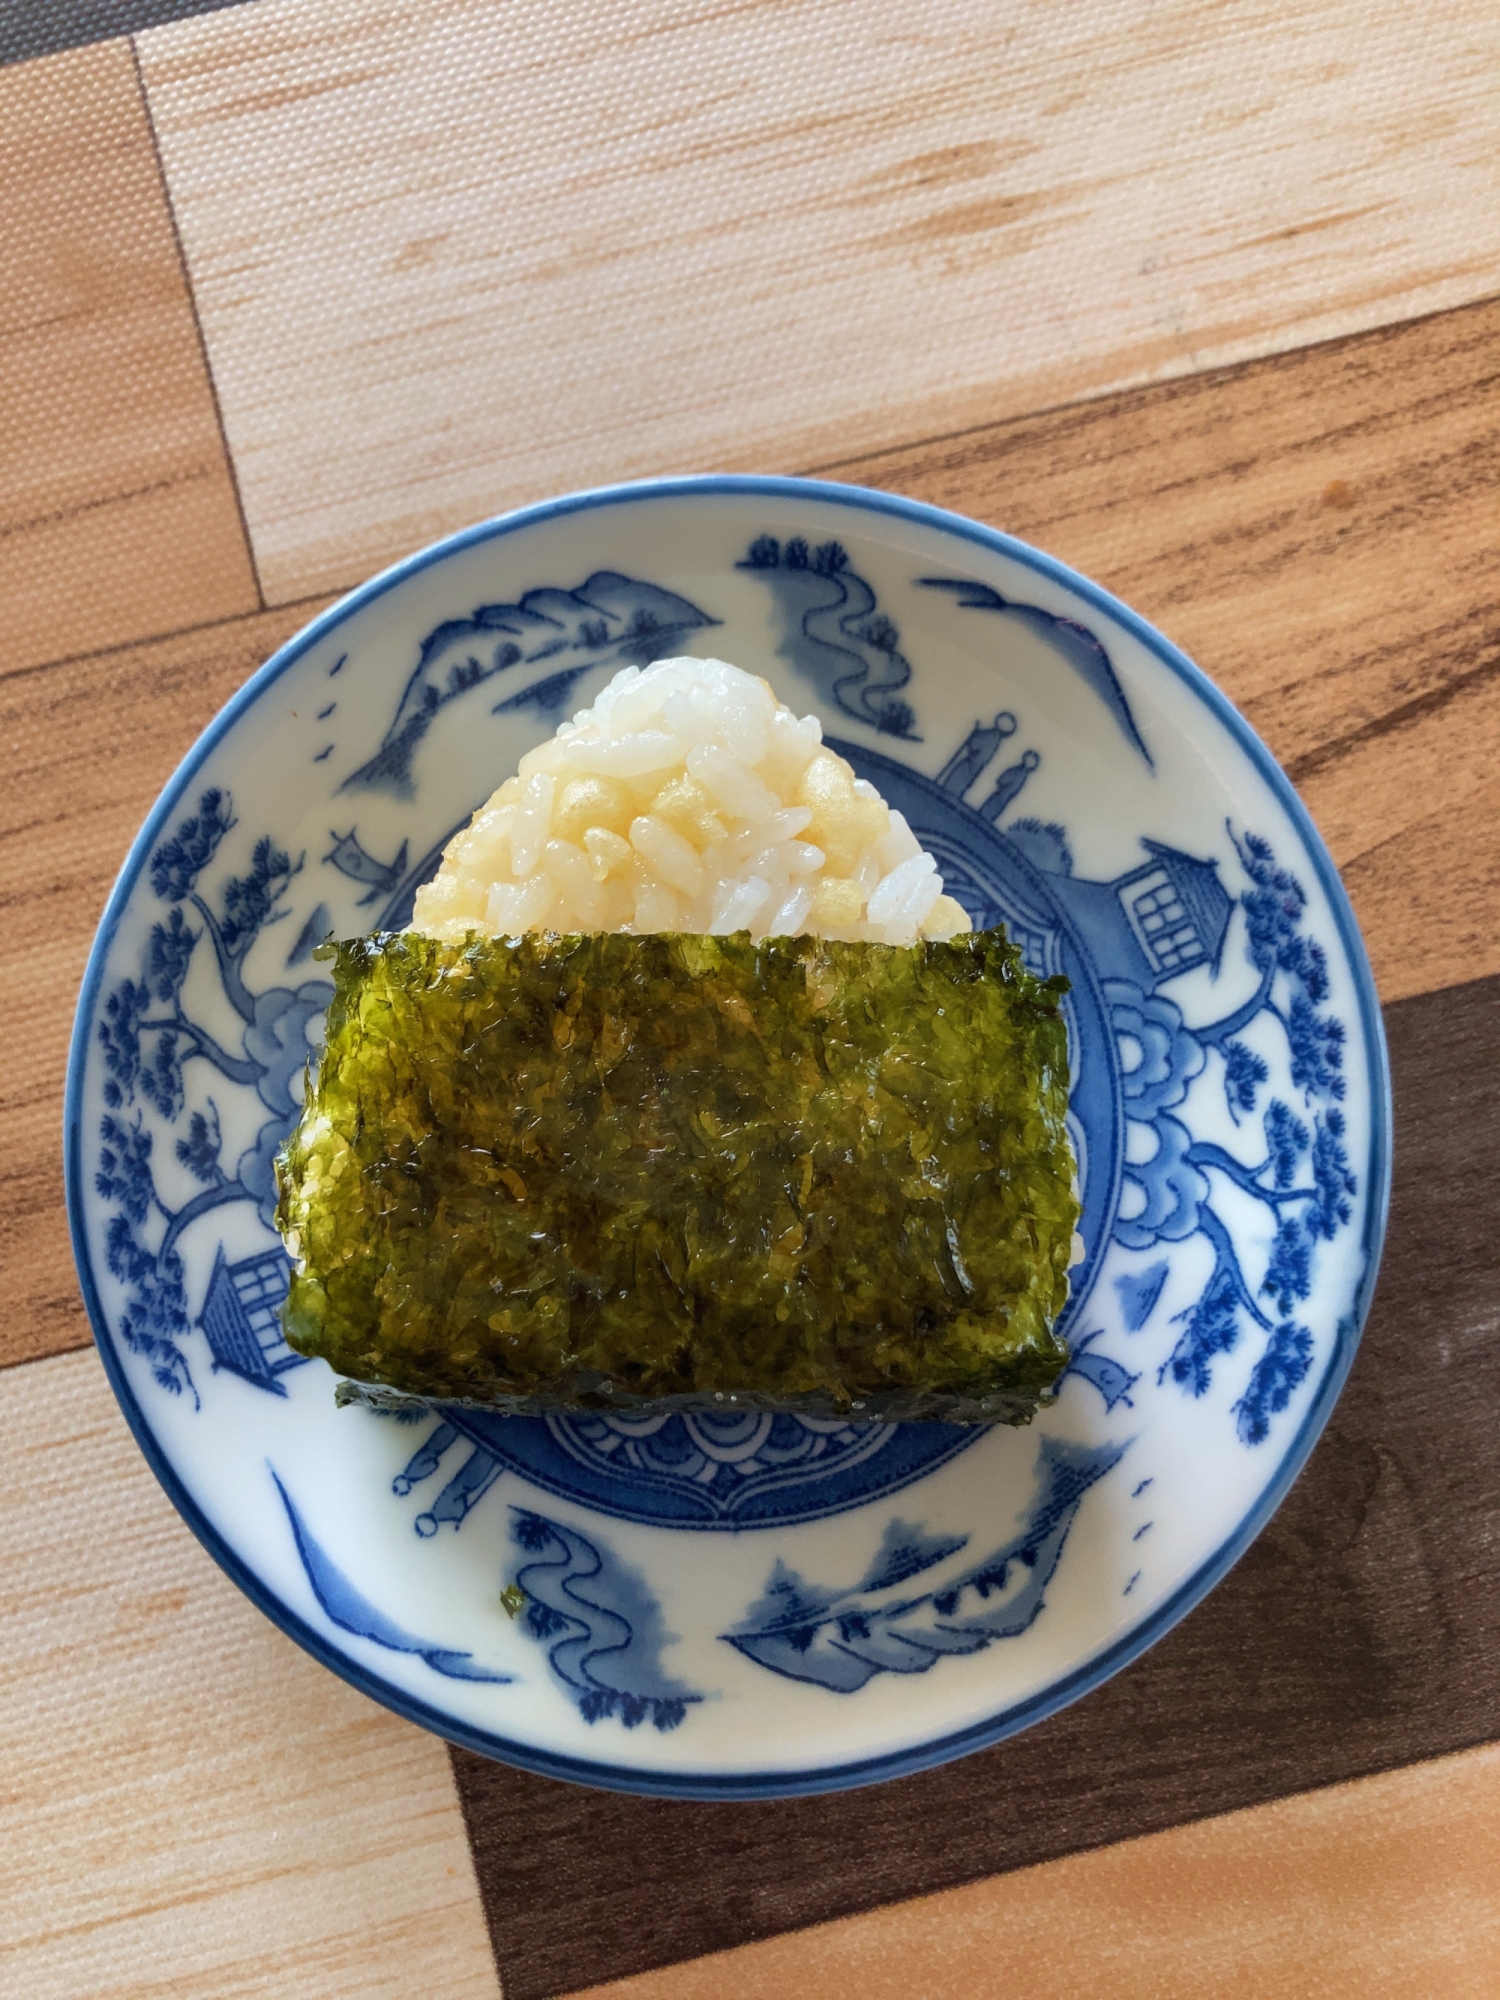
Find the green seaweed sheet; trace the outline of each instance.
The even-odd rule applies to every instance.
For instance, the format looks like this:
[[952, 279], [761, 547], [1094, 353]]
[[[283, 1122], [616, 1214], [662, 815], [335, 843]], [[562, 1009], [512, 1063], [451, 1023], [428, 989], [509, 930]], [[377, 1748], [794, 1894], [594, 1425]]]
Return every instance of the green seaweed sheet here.
[[1038, 981], [1000, 929], [904, 948], [813, 939], [603, 934], [440, 943], [411, 933], [338, 944], [325, 1052], [279, 1166], [279, 1224], [296, 1267], [283, 1316], [289, 1344], [365, 1388], [341, 1392], [367, 1400], [413, 1397], [525, 1412], [578, 1408], [747, 1407], [882, 1420], [1027, 1421], [1069, 1360], [1053, 1324], [1064, 1303], [1078, 1206], [1066, 1124], [1068, 1062], [1061, 979]]

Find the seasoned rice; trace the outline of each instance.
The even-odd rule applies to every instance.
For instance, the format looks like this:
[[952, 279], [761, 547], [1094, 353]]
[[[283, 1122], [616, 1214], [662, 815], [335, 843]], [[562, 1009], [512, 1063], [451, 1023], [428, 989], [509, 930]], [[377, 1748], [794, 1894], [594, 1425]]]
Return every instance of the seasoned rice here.
[[505, 937], [532, 931], [799, 935], [903, 945], [967, 932], [971, 925], [900, 813], [823, 744], [817, 718], [793, 716], [764, 681], [721, 661], [680, 658], [625, 670], [551, 739], [523, 756], [519, 768], [448, 845], [438, 875], [417, 894], [413, 929], [455, 943], [472, 932]]

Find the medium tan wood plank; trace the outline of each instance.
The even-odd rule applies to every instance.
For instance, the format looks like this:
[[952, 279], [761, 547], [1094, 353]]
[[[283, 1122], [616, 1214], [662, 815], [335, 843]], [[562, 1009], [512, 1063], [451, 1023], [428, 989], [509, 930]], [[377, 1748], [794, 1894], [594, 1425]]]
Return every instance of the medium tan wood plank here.
[[118, 39], [0, 70], [0, 593], [7, 669], [250, 610], [258, 601], [250, 559], [129, 44]]
[[726, 8], [687, 0], [602, 0], [590, 9], [492, 8], [481, 0], [261, 0], [142, 35], [145, 74], [266, 589], [271, 599], [344, 584], [440, 532], [510, 505], [599, 480], [726, 466], [796, 467], [1221, 364], [1471, 300], [1500, 288], [1500, 14], [1489, 0], [1451, 0], [1438, 29], [1403, 0], [1260, 0], [1228, 9], [1209, 0], [1107, 0], [1085, 9], [1027, 0], [997, 10], [953, 0], [756, 0]]
[[1190, 653], [1242, 709], [1298, 784], [1348, 882], [1386, 1001], [1500, 971], [1500, 777], [1500, 561], [1496, 537], [1500, 463], [1500, 303], [1492, 302], [1376, 333], [839, 466], [837, 476], [916, 495], [1007, 529], [1073, 563], [1133, 604]]
[[305, 604], [148, 644], [0, 677], [0, 739], [7, 748], [9, 780], [0, 790], [0, 997], [9, 1039], [0, 1088], [0, 1289], [7, 1309], [0, 1317], [0, 1365], [87, 1344], [91, 1338], [72, 1268], [61, 1185], [62, 1093], [72, 1016], [89, 946], [112, 881], [155, 798], [178, 761], [213, 715], [265, 658], [319, 607]]
[[1342, 2000], [1366, 1992], [1399, 2000], [1486, 2000], [1500, 1989], [1500, 1748], [1492, 1746], [1192, 1825], [589, 1989], [586, 2000], [767, 2000], [786, 1994], [815, 1994], [822, 2000], [943, 2000], [1006, 1993], [1032, 2000], [1071, 2000], [1085, 1992], [1117, 2000]]
[[242, 1598], [179, 1521], [136, 1450], [94, 1355], [80, 1353], [0, 1374], [0, 1417], [9, 1444], [0, 1494], [0, 1880], [0, 1987], [27, 2000], [152, 2000], [284, 1996], [289, 2000], [403, 2000], [411, 1994], [498, 2000], [498, 1989], [446, 1751], [438, 1740], [388, 1714], [314, 1663]]

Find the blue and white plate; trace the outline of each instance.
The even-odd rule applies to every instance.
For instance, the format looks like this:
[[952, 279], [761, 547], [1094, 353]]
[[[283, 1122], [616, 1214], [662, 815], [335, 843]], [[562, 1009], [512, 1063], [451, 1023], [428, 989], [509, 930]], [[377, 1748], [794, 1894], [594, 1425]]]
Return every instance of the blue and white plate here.
[[[315, 1656], [389, 1707], [471, 1748], [544, 1772], [628, 1790], [731, 1799], [837, 1788], [908, 1772], [998, 1740], [1084, 1693], [1137, 1655], [1213, 1587], [1268, 1517], [1310, 1450], [1347, 1373], [1375, 1275], [1388, 1190], [1390, 1097], [1376, 996], [1348, 902], [1310, 821], [1264, 747], [1198, 670], [1136, 615], [1057, 562], [963, 518], [867, 491], [786, 479], [714, 477], [603, 490], [536, 507], [457, 535], [360, 589], [281, 650], [216, 720], [166, 789], [131, 852], [98, 934], [80, 1002], [67, 1094], [68, 1192], [80, 1279], [104, 1360], [140, 1446], [185, 1519], [250, 1597]], [[274, 1155], [289, 1127], [330, 988], [313, 948], [327, 936], [402, 925], [449, 835], [536, 744], [623, 665], [690, 652], [764, 673], [906, 816], [979, 926], [1003, 920], [1037, 972], [1067, 974], [1084, 1247], [1066, 1316], [1074, 1358], [1056, 1403], [1031, 1428], [872, 1427], [759, 1415], [391, 1418], [334, 1406], [334, 1376], [285, 1347], [277, 1316], [288, 1270], [271, 1223]]]

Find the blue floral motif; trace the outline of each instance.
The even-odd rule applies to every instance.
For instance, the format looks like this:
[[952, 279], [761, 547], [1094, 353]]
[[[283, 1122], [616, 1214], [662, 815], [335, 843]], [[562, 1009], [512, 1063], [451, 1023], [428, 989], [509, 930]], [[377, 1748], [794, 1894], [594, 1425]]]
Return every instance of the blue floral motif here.
[[1109, 977], [1102, 983], [1116, 1037], [1121, 1046], [1121, 1074], [1127, 1117], [1149, 1121], [1162, 1111], [1183, 1103], [1193, 1080], [1203, 1071], [1207, 1058], [1203, 1046], [1185, 1026], [1183, 1015], [1174, 1002], [1160, 994], [1147, 994], [1132, 981]]
[[[198, 1218], [228, 1203], [250, 1202], [269, 1229], [276, 1200], [272, 1162], [297, 1113], [293, 1088], [315, 1046], [311, 1030], [333, 992], [321, 978], [253, 994], [244, 982], [244, 961], [257, 938], [284, 915], [283, 897], [301, 868], [266, 835], [253, 844], [248, 871], [225, 880], [214, 908], [199, 882], [235, 824], [229, 795], [211, 788], [150, 857], [151, 890], [170, 907], [149, 932], [139, 979], [123, 978], [104, 999], [98, 1030], [106, 1077], [95, 1188], [117, 1208], [106, 1229], [106, 1264], [128, 1295], [118, 1326], [127, 1346], [147, 1359], [161, 1388], [198, 1397], [180, 1341], [190, 1326], [178, 1240]], [[200, 1189], [175, 1209], [161, 1199], [153, 1162], [154, 1141], [141, 1107], [175, 1125], [185, 1110], [187, 1066], [196, 1060], [236, 1087], [252, 1089], [270, 1115], [230, 1171], [223, 1163], [219, 1110], [211, 1097], [191, 1111], [175, 1144], [175, 1157]], [[242, 1023], [239, 1053], [227, 1048], [185, 1009], [182, 994], [197, 947], [208, 936], [222, 992]]]
[[1177, 1119], [1162, 1113], [1152, 1122], [1158, 1143], [1155, 1155], [1144, 1163], [1125, 1162], [1123, 1177], [1139, 1191], [1143, 1205], [1134, 1216], [1117, 1218], [1114, 1232], [1116, 1239], [1130, 1249], [1147, 1249], [1159, 1241], [1182, 1241], [1201, 1228], [1201, 1210], [1210, 1193], [1208, 1181], [1194, 1162], [1195, 1143], [1189, 1130]]
[[615, 1716], [630, 1730], [649, 1720], [660, 1732], [677, 1728], [702, 1696], [664, 1671], [660, 1655], [673, 1636], [666, 1630], [658, 1601], [643, 1577], [598, 1542], [537, 1513], [513, 1508], [513, 1539], [529, 1560], [519, 1566], [514, 1580], [525, 1596], [525, 1623], [532, 1636], [548, 1647], [549, 1667], [589, 1724]]
[[891, 1522], [875, 1560], [852, 1590], [812, 1586], [780, 1559], [775, 1562], [762, 1597], [724, 1639], [751, 1660], [783, 1676], [849, 1695], [881, 1672], [925, 1673], [945, 1656], [971, 1654], [1028, 1630], [1044, 1608], [1045, 1593], [1084, 1495], [1125, 1453], [1125, 1445], [1088, 1447], [1044, 1437], [1039, 1451], [1036, 1490], [1018, 1533], [978, 1562], [955, 1568], [914, 1595], [903, 1586], [940, 1567], [966, 1548], [968, 1536], [934, 1536], [900, 1520]]

